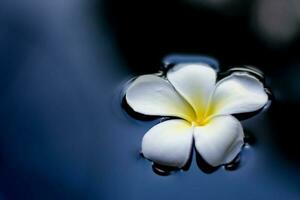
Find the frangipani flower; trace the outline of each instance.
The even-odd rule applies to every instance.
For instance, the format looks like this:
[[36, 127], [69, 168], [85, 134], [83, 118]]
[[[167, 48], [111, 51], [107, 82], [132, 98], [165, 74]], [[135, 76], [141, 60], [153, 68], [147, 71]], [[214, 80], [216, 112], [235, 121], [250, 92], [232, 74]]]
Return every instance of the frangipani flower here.
[[217, 166], [231, 162], [241, 150], [244, 143], [244, 134], [241, 124], [232, 114], [242, 113], [255, 111], [264, 107], [268, 101], [268, 96], [265, 91], [264, 86], [258, 79], [248, 73], [236, 72], [224, 78], [216, 83], [217, 74], [210, 66], [200, 63], [186, 63], [176, 65], [167, 72], [165, 78], [153, 74], [139, 76], [131, 83], [126, 92], [126, 100], [128, 104], [134, 111], [145, 115], [158, 116], [166, 116], [171, 118], [156, 125], [149, 130], [144, 136], [142, 142], [142, 153], [148, 159], [158, 164], [181, 168], [186, 164], [190, 156], [193, 145], [193, 141], [197, 151], [207, 163], [213, 166]]

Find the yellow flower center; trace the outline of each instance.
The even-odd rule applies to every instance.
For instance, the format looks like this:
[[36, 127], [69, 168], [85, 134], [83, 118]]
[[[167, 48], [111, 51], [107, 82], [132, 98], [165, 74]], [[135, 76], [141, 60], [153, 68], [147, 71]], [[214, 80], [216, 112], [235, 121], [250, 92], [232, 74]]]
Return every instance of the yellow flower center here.
[[195, 126], [204, 126], [208, 124], [212, 116], [216, 109], [216, 105], [215, 105], [209, 104], [206, 109], [201, 109], [196, 110], [199, 112], [195, 112], [194, 116], [192, 117], [190, 123]]
[[204, 118], [198, 118], [192, 121], [192, 125], [197, 126], [205, 126], [208, 122], [209, 121]]

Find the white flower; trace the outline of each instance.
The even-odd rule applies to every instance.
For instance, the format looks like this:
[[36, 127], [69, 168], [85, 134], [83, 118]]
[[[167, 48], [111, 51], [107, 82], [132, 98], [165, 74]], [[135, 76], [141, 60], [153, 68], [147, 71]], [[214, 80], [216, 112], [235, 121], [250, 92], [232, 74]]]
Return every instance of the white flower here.
[[234, 73], [224, 78], [216, 84], [216, 72], [212, 68], [205, 64], [178, 64], [168, 71], [165, 78], [154, 75], [143, 75], [134, 80], [128, 88], [126, 92], [126, 99], [129, 106], [136, 112], [146, 115], [177, 117], [163, 122], [156, 125], [147, 132], [143, 138], [142, 145], [142, 153], [148, 159], [162, 165], [171, 166], [181, 168], [187, 163], [191, 152], [194, 140], [196, 149], [206, 162], [213, 166], [217, 166], [231, 162], [237, 155], [240, 151], [243, 144], [244, 134], [240, 122], [230, 114], [234, 114], [255, 111], [265, 106], [268, 100], [268, 96], [265, 92], [263, 84], [253, 76], [246, 73]]

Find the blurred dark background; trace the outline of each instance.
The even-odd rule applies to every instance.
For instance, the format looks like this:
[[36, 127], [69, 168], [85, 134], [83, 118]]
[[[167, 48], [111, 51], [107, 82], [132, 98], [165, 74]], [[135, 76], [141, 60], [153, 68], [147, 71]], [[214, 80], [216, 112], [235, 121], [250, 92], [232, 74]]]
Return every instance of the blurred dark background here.
[[294, 4], [292, 0], [284, 1], [277, 0], [271, 1], [266, 0], [256, 1], [218, 0], [207, 0], [147, 1], [142, 2], [138, 1], [123, 1], [113, 0], [104, 2], [104, 10], [108, 25], [115, 38], [117, 43], [129, 66], [135, 70], [143, 72], [145, 67], [150, 69], [160, 61], [162, 57], [171, 52], [178, 53], [189, 53], [210, 55], [217, 58], [225, 66], [248, 64], [254, 64], [261, 67], [268, 73], [287, 66], [292, 59], [297, 59], [299, 48], [299, 11], [300, 7]]
[[[298, 0], [188, 0], [166, 1], [76, 0], [54, 0], [50, 1], [32, 0], [1, 0], [0, 5], [0, 199], [145, 199], [192, 198], [215, 199], [225, 198], [248, 199], [299, 199], [300, 165], [298, 119], [297, 115], [300, 111], [300, 50], [300, 4]], [[218, 60], [222, 70], [241, 65], [254, 65], [265, 72], [267, 85], [272, 89], [275, 99], [270, 110], [261, 117], [245, 122], [245, 129], [252, 129], [257, 141], [253, 149], [245, 150], [244, 165], [233, 173], [225, 173], [222, 169], [208, 176], [192, 165], [188, 172], [171, 177], [159, 177], [151, 171], [150, 163], [138, 157], [140, 142], [144, 132], [152, 125], [148, 123], [137, 122], [125, 115], [120, 106], [120, 95], [124, 83], [136, 75], [158, 71], [163, 57], [172, 53], [212, 56]]]

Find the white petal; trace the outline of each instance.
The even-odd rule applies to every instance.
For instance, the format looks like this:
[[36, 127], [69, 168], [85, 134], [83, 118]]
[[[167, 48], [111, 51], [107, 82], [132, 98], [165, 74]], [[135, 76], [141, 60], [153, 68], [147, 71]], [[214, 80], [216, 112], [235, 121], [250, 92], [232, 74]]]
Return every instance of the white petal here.
[[244, 73], [235, 73], [218, 82], [211, 101], [209, 106], [209, 110], [206, 116], [224, 115], [240, 113], [249, 112], [255, 111], [261, 108], [266, 104], [268, 100], [268, 96], [265, 91], [263, 84], [259, 80], [252, 76]]
[[179, 93], [190, 103], [196, 112], [198, 117], [203, 117], [207, 103], [210, 96], [215, 86], [216, 78], [216, 72], [212, 68], [205, 64], [201, 64], [179, 64], [174, 67], [168, 71], [167, 76], [168, 79]]
[[127, 102], [132, 109], [137, 112], [147, 115], [170, 116], [180, 117], [185, 119], [190, 120], [195, 116], [194, 112], [191, 106], [180, 96], [169, 82], [162, 78], [154, 75], [144, 75], [137, 78], [129, 87], [126, 92], [126, 98]]
[[206, 162], [213, 166], [217, 166], [223, 164], [231, 162], [237, 155], [240, 151], [243, 144], [244, 133], [240, 122], [231, 116], [220, 116], [212, 118], [205, 126], [198, 126], [194, 128], [194, 132], [195, 146], [198, 152]]
[[155, 126], [148, 131], [145, 135], [142, 142], [142, 152], [145, 157], [159, 164], [169, 166], [177, 167], [181, 168], [186, 164], [189, 158], [191, 151], [193, 140], [193, 128], [191, 124], [184, 120], [178, 119], [174, 119], [163, 122]]

